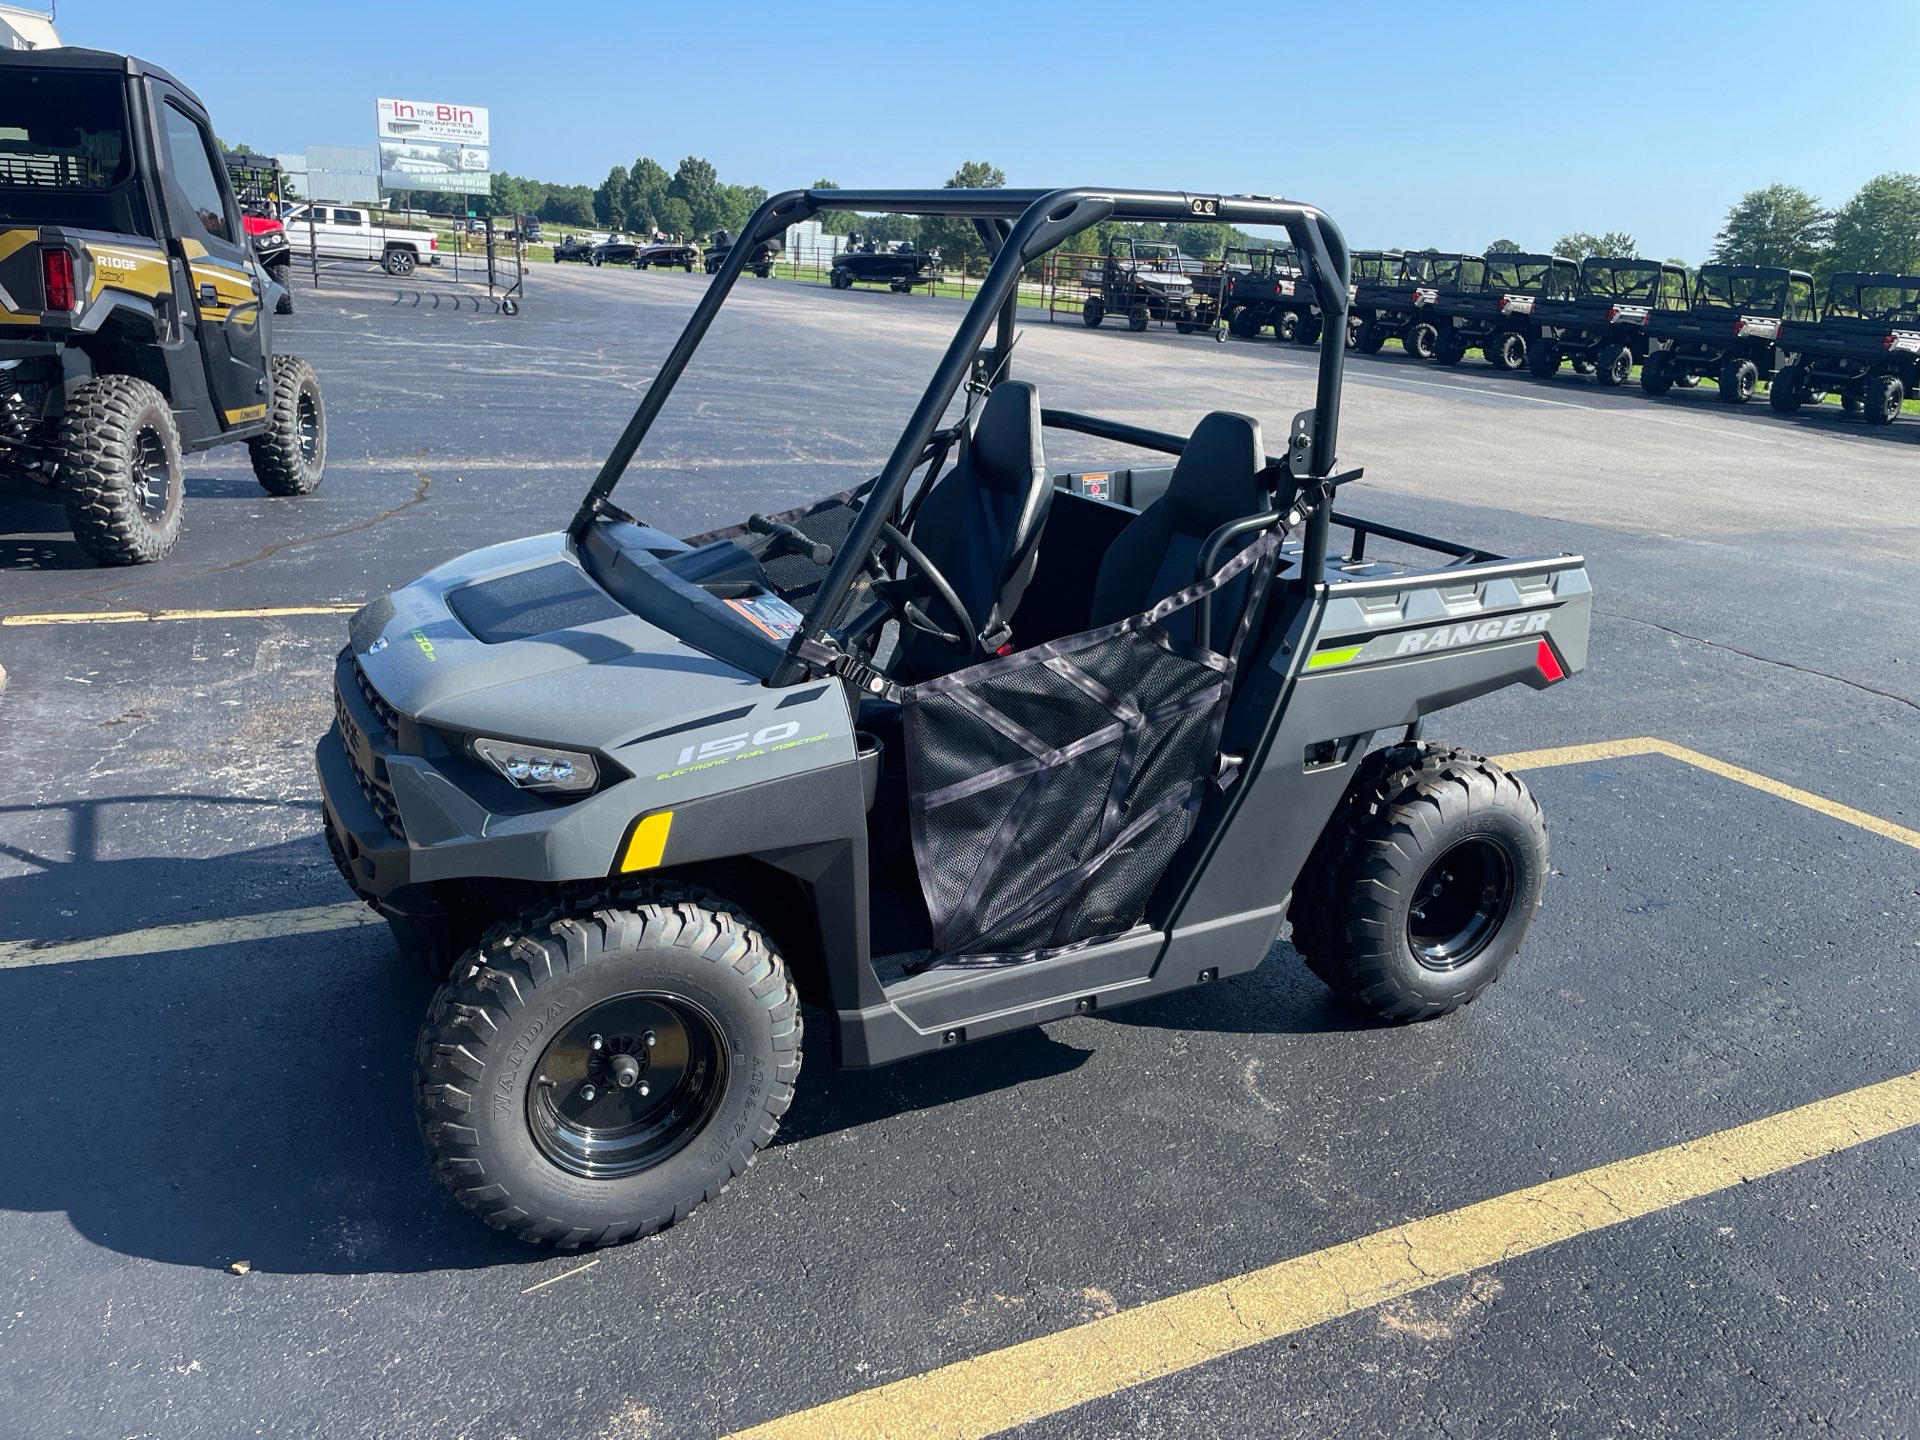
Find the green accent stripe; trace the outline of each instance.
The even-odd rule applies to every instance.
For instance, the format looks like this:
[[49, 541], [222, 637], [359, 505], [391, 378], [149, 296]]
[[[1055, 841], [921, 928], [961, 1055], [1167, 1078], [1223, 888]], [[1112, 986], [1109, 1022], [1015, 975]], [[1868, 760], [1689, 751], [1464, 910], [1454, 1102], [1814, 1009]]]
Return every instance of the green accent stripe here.
[[1309, 659], [1308, 670], [1346, 663], [1358, 655], [1363, 647], [1356, 645], [1351, 647], [1321, 651]]

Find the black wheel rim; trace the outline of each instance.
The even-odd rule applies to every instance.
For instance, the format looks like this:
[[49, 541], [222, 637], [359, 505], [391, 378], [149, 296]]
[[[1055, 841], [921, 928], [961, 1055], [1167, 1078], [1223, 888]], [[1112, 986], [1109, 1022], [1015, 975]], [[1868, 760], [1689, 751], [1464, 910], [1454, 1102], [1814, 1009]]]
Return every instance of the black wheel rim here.
[[539, 1061], [528, 1094], [528, 1120], [534, 1139], [548, 1159], [563, 1170], [586, 1178], [611, 1179], [636, 1174], [659, 1165], [690, 1143], [710, 1121], [727, 1089], [727, 1054], [717, 1023], [702, 1008], [681, 996], [639, 992], [607, 1000], [586, 1010], [549, 1044]]
[[165, 443], [158, 431], [153, 426], [142, 426], [137, 435], [133, 465], [133, 493], [139, 505], [143, 518], [151, 525], [158, 526], [164, 519], [170, 504], [172, 479]]
[[314, 396], [304, 389], [299, 393], [296, 405], [296, 431], [299, 451], [304, 464], [311, 465], [318, 455], [320, 426], [318, 410]]
[[1516, 866], [1506, 846], [1491, 837], [1476, 837], [1459, 842], [1442, 853], [1428, 868], [1415, 890], [1406, 924], [1408, 945], [1417, 961], [1426, 969], [1443, 972], [1460, 969], [1481, 955], [1501, 929], [1512, 906], [1516, 887]]

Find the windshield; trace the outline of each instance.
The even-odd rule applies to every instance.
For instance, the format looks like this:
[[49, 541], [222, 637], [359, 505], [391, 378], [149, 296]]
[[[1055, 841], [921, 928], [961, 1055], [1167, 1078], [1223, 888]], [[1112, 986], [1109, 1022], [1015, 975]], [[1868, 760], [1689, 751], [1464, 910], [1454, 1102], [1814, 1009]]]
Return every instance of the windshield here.
[[1615, 262], [1591, 259], [1583, 267], [1583, 286], [1585, 294], [1624, 301], [1652, 303], [1657, 297], [1661, 271], [1659, 265], [1642, 262]]
[[1392, 285], [1401, 283], [1405, 276], [1405, 264], [1399, 255], [1357, 255], [1352, 256], [1352, 278], [1355, 283], [1365, 283], [1381, 285]]
[[134, 159], [128, 135], [124, 79], [118, 73], [7, 68], [8, 83], [0, 90], [0, 218], [152, 235], [145, 205], [134, 171]]
[[1760, 274], [1732, 274], [1712, 266], [1705, 266], [1698, 275], [1695, 306], [1757, 312], [1778, 313], [1783, 305], [1788, 277], [1786, 270]]
[[1827, 308], [1828, 315], [1892, 321], [1920, 321], [1920, 277], [1902, 276], [1875, 277], [1873, 282], [1834, 283]]
[[1482, 288], [1486, 273], [1486, 262], [1478, 257], [1470, 257], [1438, 255], [1430, 258], [1429, 280], [1436, 285], [1469, 290]]

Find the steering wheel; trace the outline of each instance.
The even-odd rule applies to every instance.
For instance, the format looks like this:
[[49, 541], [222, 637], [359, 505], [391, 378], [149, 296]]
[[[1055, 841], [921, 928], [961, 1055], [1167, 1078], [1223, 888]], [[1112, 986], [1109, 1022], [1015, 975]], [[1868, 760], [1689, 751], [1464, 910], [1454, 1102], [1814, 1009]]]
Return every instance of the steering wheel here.
[[961, 633], [948, 632], [911, 600], [892, 588], [902, 582], [880, 581], [873, 589], [902, 624], [930, 637], [959, 654], [971, 655], [978, 645], [977, 630], [964, 605], [948, 580], [922, 551], [892, 524], [882, 525], [882, 540], [902, 556], [911, 571], [927, 584], [960, 624]]

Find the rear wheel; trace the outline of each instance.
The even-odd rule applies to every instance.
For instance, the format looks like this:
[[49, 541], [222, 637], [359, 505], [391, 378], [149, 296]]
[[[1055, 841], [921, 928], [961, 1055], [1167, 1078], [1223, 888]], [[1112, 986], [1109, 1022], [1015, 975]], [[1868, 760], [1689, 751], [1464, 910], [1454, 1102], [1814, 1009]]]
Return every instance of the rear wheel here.
[[1507, 331], [1496, 337], [1483, 347], [1483, 354], [1496, 369], [1506, 372], [1516, 372], [1526, 366], [1528, 345], [1525, 338], [1517, 332]]
[[1183, 335], [1193, 334], [1197, 327], [1193, 322], [1180, 321], [1176, 323], [1176, 332]]
[[1745, 404], [1750, 400], [1757, 387], [1759, 378], [1758, 369], [1754, 362], [1748, 359], [1735, 357], [1727, 360], [1723, 365], [1718, 378], [1720, 398], [1723, 402], [1731, 404]]
[[83, 382], [72, 392], [55, 434], [68, 517], [77, 541], [96, 561], [112, 566], [157, 562], [173, 548], [181, 531], [184, 481], [181, 444], [170, 407], [160, 392], [147, 382], [124, 375], [101, 375]]
[[402, 247], [393, 247], [386, 251], [383, 260], [383, 266], [390, 275], [397, 277], [403, 277], [411, 274], [416, 267], [417, 258], [412, 250]]
[[1562, 360], [1558, 346], [1551, 340], [1541, 337], [1529, 347], [1527, 358], [1527, 370], [1534, 378], [1547, 379], [1557, 376]]
[[1323, 331], [1323, 320], [1321, 316], [1309, 314], [1298, 316], [1291, 337], [1295, 342], [1304, 346], [1313, 346], [1319, 344]]
[[1775, 412], [1789, 414], [1797, 412], [1806, 401], [1804, 368], [1797, 364], [1787, 366], [1776, 372], [1769, 386], [1769, 405]]
[[326, 456], [326, 421], [324, 404], [316, 374], [307, 362], [291, 355], [274, 355], [270, 362], [272, 389], [268, 412], [270, 430], [247, 443], [253, 469], [259, 484], [272, 495], [289, 496], [309, 494], [321, 484]]
[[1127, 318], [1129, 329], [1136, 332], [1141, 332], [1147, 330], [1150, 319], [1150, 313], [1145, 305], [1136, 304], [1127, 311]]
[[746, 915], [716, 896], [692, 889], [629, 887], [501, 924], [459, 962], [431, 1006], [414, 1054], [418, 1126], [434, 1169], [460, 1202], [489, 1224], [529, 1241], [567, 1248], [613, 1244], [664, 1229], [720, 1193], [771, 1139], [790, 1101], [801, 1060], [797, 996], [778, 953]]
[[1261, 327], [1256, 312], [1250, 307], [1241, 306], [1234, 309], [1229, 316], [1228, 325], [1229, 332], [1238, 338], [1249, 339], [1256, 338]]
[[1878, 425], [1891, 424], [1899, 417], [1905, 397], [1905, 385], [1896, 375], [1871, 376], [1866, 384], [1865, 406], [1867, 423]]
[[1459, 364], [1464, 358], [1467, 348], [1451, 333], [1441, 335], [1436, 344], [1433, 359], [1442, 366], [1453, 366]]
[[1104, 318], [1104, 305], [1098, 300], [1090, 299], [1084, 302], [1082, 314], [1083, 324], [1089, 328], [1096, 328], [1100, 326]]
[[1610, 345], [1601, 350], [1597, 358], [1598, 379], [1601, 386], [1618, 387], [1624, 385], [1631, 377], [1635, 359], [1630, 348], [1624, 346]]
[[1297, 312], [1288, 311], [1278, 314], [1273, 323], [1276, 341], [1287, 342], [1295, 339], [1299, 326], [1299, 317]]
[[1402, 336], [1402, 344], [1407, 353], [1419, 359], [1430, 360], [1435, 356], [1439, 331], [1432, 324], [1422, 321], [1416, 321], [1408, 326]]
[[1376, 354], [1381, 350], [1388, 336], [1383, 327], [1373, 323], [1369, 323], [1362, 326], [1353, 345], [1361, 354]]
[[1290, 910], [1294, 945], [1314, 972], [1340, 997], [1386, 1018], [1409, 1021], [1437, 1017], [1469, 1003], [1497, 980], [1520, 947], [1540, 906], [1548, 862], [1548, 837], [1538, 805], [1522, 782], [1482, 758], [1447, 745], [1398, 745], [1367, 757], [1301, 874]]
[[1660, 396], [1670, 392], [1674, 381], [1668, 372], [1668, 358], [1664, 352], [1654, 352], [1649, 355], [1642, 367], [1640, 379], [1641, 389], [1650, 396]]

